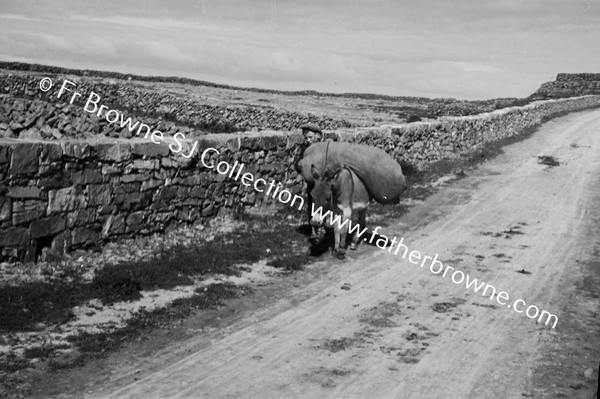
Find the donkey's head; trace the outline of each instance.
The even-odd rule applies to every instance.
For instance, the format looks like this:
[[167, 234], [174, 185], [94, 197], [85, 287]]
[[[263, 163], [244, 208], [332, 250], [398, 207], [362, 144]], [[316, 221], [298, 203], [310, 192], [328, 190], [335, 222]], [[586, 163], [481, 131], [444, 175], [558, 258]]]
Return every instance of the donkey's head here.
[[316, 227], [321, 226], [325, 221], [323, 216], [327, 211], [334, 212], [335, 208], [335, 204], [334, 202], [336, 197], [335, 188], [337, 178], [341, 169], [331, 170], [326, 170], [322, 175], [313, 164], [310, 169], [314, 179], [314, 185], [310, 193], [313, 203], [314, 209], [322, 208], [322, 212], [314, 212], [311, 220], [311, 224]]

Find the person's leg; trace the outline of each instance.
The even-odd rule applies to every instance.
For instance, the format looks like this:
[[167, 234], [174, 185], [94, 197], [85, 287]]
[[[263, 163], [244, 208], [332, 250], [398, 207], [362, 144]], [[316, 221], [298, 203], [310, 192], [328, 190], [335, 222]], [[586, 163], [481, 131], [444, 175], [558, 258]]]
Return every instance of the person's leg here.
[[306, 198], [307, 198], [306, 218], [306, 222], [310, 229], [310, 240], [319, 240], [319, 233], [320, 227], [316, 227], [312, 225], [311, 221], [312, 217], [312, 206], [313, 202], [311, 194], [310, 194], [314, 186], [314, 183], [310, 185], [307, 181], [306, 190], [307, 194]]

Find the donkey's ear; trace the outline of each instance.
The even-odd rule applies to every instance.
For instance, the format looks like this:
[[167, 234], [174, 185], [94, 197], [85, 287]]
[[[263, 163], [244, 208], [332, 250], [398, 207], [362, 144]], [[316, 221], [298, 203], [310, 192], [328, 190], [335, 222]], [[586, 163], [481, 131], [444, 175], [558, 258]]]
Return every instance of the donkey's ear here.
[[313, 176], [316, 180], [320, 179], [320, 175], [317, 169], [314, 164], [311, 164], [311, 172]]

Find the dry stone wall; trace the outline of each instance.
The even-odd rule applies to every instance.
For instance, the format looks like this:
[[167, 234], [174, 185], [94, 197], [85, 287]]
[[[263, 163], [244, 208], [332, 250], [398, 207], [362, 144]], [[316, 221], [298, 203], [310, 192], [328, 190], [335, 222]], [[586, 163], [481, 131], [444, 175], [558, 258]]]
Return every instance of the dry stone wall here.
[[586, 95], [600, 95], [600, 74], [596, 73], [584, 73], [576, 74], [562, 73], [557, 75], [556, 80], [542, 84], [538, 90], [530, 96], [536, 99], [561, 98]]
[[[270, 134], [223, 134], [202, 136], [197, 139], [198, 150], [189, 159], [171, 152], [165, 143], [159, 145], [141, 139], [105, 138], [90, 140], [57, 139], [49, 140], [0, 139], [0, 249], [2, 259], [34, 260], [45, 246], [61, 252], [76, 248], [97, 245], [120, 237], [166, 231], [182, 224], [202, 222], [219, 214], [235, 212], [245, 207], [260, 206], [278, 202], [253, 188], [204, 167], [199, 160], [204, 149], [215, 147], [221, 154], [211, 153], [210, 161], [242, 162], [247, 172], [258, 178], [280, 182], [294, 194], [302, 194], [303, 182], [291, 165], [302, 136], [296, 133], [280, 132]], [[588, 96], [578, 98], [544, 101], [470, 117], [444, 118], [436, 122], [406, 124], [395, 127], [330, 131], [327, 135], [329, 139], [361, 143], [380, 147], [400, 161], [420, 167], [443, 158], [454, 157], [477, 148], [487, 142], [519, 134], [556, 115], [600, 106], [600, 96]], [[190, 148], [195, 143], [193, 139], [187, 143]]]
[[[121, 110], [126, 111], [151, 123], [158, 123], [159, 119], [174, 129], [175, 124], [179, 125], [178, 131], [188, 129], [203, 134], [211, 132], [220, 133], [253, 130], [293, 130], [305, 123], [315, 123], [325, 129], [333, 129], [353, 126], [350, 122], [325, 116], [289, 111], [268, 106], [217, 106], [205, 104], [197, 100], [182, 99], [160, 90], [153, 90], [117, 81], [98, 80], [82, 77], [71, 77], [70, 80], [76, 83], [77, 91], [84, 93], [84, 101], [92, 91], [98, 94], [102, 99], [102, 103]], [[0, 105], [6, 109], [10, 102], [18, 104], [18, 108], [38, 107], [39, 102], [27, 101], [37, 99], [54, 103], [61, 109], [67, 106], [69, 97], [57, 98], [59, 86], [46, 93], [39, 90], [39, 82], [44, 75], [25, 75], [16, 73], [2, 72], [0, 76], [0, 94], [10, 95], [12, 100], [3, 99]], [[64, 76], [48, 74], [56, 82], [62, 82]], [[75, 101], [80, 111], [83, 103]]]

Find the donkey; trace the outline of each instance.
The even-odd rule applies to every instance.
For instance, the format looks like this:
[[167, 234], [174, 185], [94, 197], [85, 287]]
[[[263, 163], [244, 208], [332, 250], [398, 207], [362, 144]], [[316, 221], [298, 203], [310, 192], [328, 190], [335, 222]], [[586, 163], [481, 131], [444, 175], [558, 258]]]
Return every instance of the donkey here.
[[[358, 212], [359, 228], [366, 229], [366, 212], [371, 198], [365, 186], [351, 168], [345, 165], [333, 171], [327, 170], [321, 175], [313, 163], [311, 169], [314, 185], [310, 193], [315, 209], [322, 208], [322, 213], [312, 211], [311, 224], [315, 227], [325, 226], [334, 228], [334, 255], [340, 259], [345, 259], [346, 236], [353, 211]], [[359, 230], [357, 228], [354, 232], [350, 249], [356, 249], [360, 238], [354, 233]], [[337, 222], [332, 223], [333, 217], [325, 217], [328, 210], [338, 217]]]

